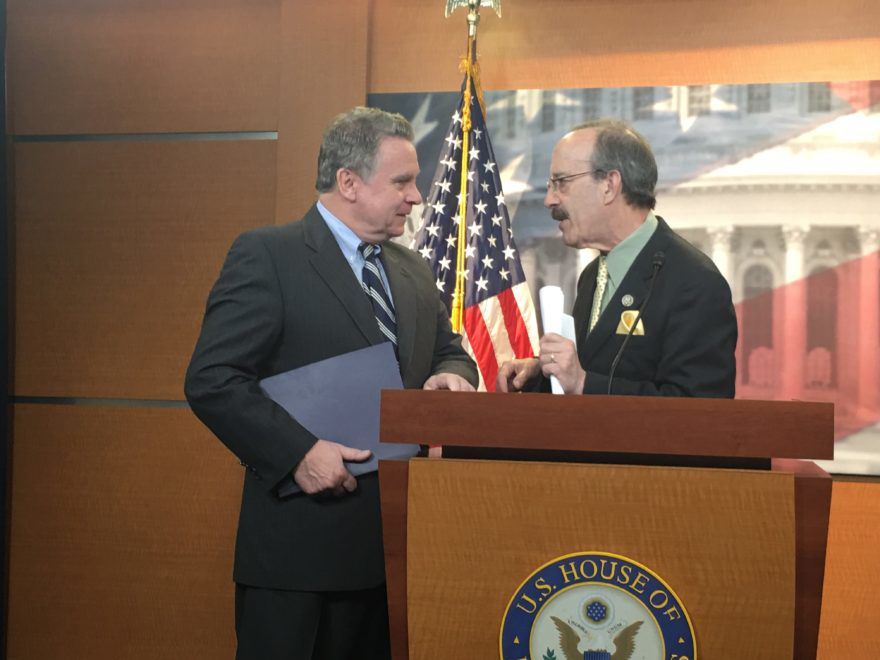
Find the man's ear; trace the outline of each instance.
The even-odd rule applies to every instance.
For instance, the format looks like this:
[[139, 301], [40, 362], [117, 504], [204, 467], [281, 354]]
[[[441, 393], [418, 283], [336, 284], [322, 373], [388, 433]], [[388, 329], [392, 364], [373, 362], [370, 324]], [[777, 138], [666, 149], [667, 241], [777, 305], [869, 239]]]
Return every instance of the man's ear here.
[[611, 203], [616, 199], [622, 195], [622, 178], [620, 172], [616, 170], [610, 170], [603, 181], [602, 189], [603, 200], [606, 205]]
[[352, 203], [356, 201], [358, 188], [361, 180], [359, 176], [351, 170], [347, 168], [339, 168], [336, 173], [336, 178], [337, 190], [341, 197]]

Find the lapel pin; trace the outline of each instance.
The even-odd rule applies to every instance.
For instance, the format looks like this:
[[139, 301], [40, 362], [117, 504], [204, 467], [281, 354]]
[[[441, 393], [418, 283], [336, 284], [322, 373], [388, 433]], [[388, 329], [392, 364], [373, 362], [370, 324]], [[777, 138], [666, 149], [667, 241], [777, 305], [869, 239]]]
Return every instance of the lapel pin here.
[[633, 296], [629, 294], [626, 294], [622, 297], [621, 302], [624, 307], [629, 307], [633, 305], [634, 301], [634, 300]]

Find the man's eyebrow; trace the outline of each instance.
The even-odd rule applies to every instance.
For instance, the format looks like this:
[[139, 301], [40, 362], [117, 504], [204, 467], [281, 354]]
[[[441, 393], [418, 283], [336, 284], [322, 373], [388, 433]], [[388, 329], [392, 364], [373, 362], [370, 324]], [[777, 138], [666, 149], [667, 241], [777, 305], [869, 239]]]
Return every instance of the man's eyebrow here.
[[417, 175], [413, 173], [408, 173], [404, 174], [397, 175], [392, 178], [392, 182], [398, 183], [399, 182], [406, 182], [415, 179]]

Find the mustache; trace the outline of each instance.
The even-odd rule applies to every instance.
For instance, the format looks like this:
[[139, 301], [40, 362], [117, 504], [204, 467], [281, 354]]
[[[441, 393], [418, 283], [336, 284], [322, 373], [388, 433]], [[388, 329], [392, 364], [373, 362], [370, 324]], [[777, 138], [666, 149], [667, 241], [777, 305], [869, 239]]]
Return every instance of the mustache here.
[[565, 220], [569, 218], [569, 214], [565, 210], [560, 207], [553, 207], [551, 210], [551, 216], [555, 221], [559, 222]]

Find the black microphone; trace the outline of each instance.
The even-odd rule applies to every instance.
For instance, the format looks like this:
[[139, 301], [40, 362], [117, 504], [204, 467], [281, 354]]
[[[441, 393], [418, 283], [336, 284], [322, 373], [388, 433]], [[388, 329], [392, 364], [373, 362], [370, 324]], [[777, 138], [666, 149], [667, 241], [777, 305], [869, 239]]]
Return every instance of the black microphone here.
[[652, 293], [656, 277], [665, 262], [665, 253], [661, 251], [654, 252], [652, 260], [652, 272], [648, 292], [638, 310], [635, 318], [625, 338], [615, 356], [610, 370], [607, 394], [611, 396], [614, 375], [619, 362], [629, 341], [635, 330], [643, 312], [647, 305]]

